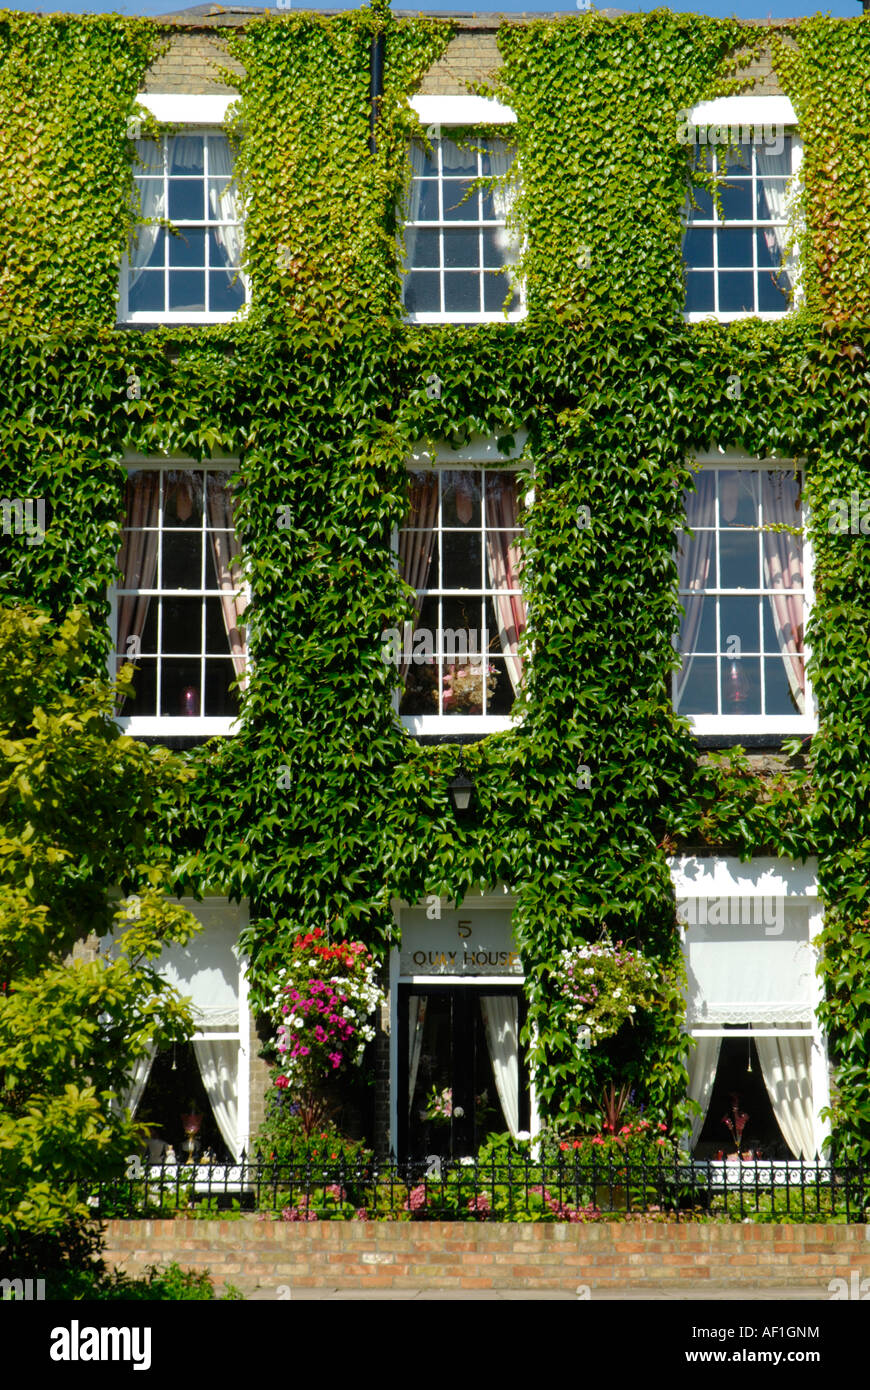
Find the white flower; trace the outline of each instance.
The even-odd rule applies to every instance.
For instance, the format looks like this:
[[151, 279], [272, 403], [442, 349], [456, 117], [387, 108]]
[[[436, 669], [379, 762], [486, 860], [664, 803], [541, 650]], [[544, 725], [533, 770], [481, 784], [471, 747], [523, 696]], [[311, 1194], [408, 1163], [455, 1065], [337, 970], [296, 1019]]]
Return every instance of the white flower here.
[[613, 995], [613, 999], [619, 999], [622, 995], [622, 991], [619, 989], [614, 991]]

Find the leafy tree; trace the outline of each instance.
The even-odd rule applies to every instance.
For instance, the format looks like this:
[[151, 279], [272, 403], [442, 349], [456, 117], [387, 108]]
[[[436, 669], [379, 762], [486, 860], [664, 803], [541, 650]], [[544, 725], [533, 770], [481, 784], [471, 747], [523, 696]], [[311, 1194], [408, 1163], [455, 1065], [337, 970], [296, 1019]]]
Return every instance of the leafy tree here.
[[160, 1046], [189, 1037], [191, 1022], [186, 1002], [157, 976], [155, 962], [165, 943], [186, 943], [196, 929], [195, 919], [166, 896], [171, 879], [169, 861], [145, 847], [147, 824], [169, 799], [178, 810], [190, 774], [183, 761], [162, 749], [150, 749], [121, 734], [111, 719], [119, 697], [129, 690], [129, 672], [116, 683], [85, 674], [95, 638], [85, 613], [74, 609], [58, 627], [41, 610], [0, 608], [0, 1245], [8, 1255], [45, 1246], [84, 1230], [88, 1214], [82, 1184], [121, 1171], [125, 1155], [141, 1146], [141, 1131], [120, 1104], [131, 1066], [155, 1042]]

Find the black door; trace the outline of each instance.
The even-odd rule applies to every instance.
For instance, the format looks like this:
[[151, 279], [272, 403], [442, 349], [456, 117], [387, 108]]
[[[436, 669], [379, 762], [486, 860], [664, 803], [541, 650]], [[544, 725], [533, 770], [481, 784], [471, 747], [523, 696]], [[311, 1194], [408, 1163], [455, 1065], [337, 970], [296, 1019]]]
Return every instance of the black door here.
[[[482, 999], [498, 1001], [516, 1001], [517, 1033], [525, 1023], [525, 1002], [520, 987], [426, 986], [399, 986], [398, 1015], [398, 1157], [420, 1159], [434, 1154], [448, 1159], [474, 1155], [489, 1133], [504, 1133], [508, 1128], [498, 1094], [481, 1003]], [[529, 1103], [527, 1075], [519, 1048], [519, 1129], [529, 1129]]]

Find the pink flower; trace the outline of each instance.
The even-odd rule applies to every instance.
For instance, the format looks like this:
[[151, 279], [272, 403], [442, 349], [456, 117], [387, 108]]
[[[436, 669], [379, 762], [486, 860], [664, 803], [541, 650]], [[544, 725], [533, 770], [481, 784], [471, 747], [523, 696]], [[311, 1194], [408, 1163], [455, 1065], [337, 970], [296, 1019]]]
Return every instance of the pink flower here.
[[275, 1081], [275, 1086], [280, 1089], [285, 1089], [289, 1085], [289, 1081], [287, 1077], [283, 1075], [279, 1075]]

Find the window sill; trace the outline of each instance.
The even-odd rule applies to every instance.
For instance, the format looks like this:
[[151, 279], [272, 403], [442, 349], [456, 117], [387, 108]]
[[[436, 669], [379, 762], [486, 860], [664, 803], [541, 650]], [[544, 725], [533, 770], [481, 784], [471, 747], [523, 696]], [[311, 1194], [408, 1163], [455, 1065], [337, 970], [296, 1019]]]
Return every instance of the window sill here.
[[486, 324], [493, 323], [502, 324], [519, 322], [526, 317], [525, 310], [506, 314], [501, 312], [491, 313], [465, 314], [441, 313], [424, 313], [407, 316], [405, 321], [408, 325], [427, 324]]
[[812, 735], [819, 729], [816, 719], [800, 716], [774, 718], [759, 716], [683, 716], [688, 719], [693, 734], [707, 738], [720, 736], [753, 738], [762, 737], [772, 740]]
[[123, 734], [133, 737], [161, 737], [180, 736], [205, 738], [216, 736], [229, 736], [237, 733], [239, 726], [237, 717], [208, 716], [204, 717], [132, 716], [118, 717], [114, 721]]
[[423, 715], [401, 715], [400, 721], [404, 729], [412, 735], [476, 734], [480, 736], [490, 733], [507, 731], [519, 726], [520, 721], [510, 716], [454, 715], [445, 716]]
[[721, 312], [717, 314], [713, 311], [687, 312], [683, 314], [684, 321], [688, 323], [700, 323], [709, 322], [726, 323], [752, 319], [767, 321], [783, 320], [792, 317], [794, 310], [785, 311], [759, 311]]
[[242, 309], [228, 313], [187, 313], [183, 314], [167, 313], [161, 314], [156, 312], [129, 315], [123, 319], [117, 319], [116, 328], [127, 328], [131, 327], [144, 328], [151, 326], [195, 324], [219, 324], [236, 322], [243, 311]]

